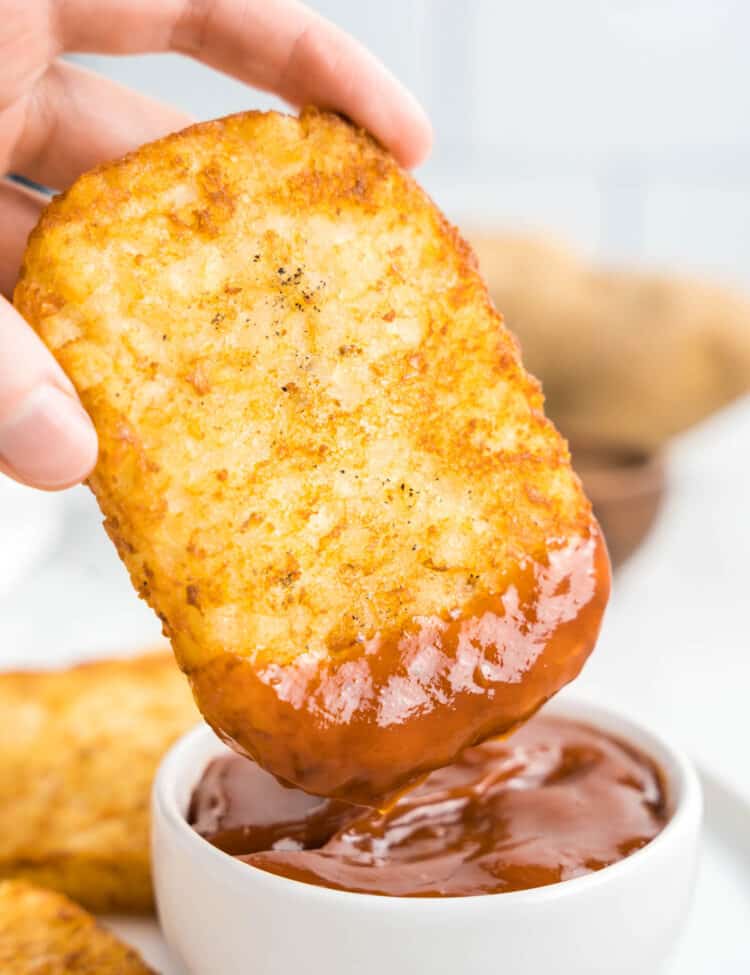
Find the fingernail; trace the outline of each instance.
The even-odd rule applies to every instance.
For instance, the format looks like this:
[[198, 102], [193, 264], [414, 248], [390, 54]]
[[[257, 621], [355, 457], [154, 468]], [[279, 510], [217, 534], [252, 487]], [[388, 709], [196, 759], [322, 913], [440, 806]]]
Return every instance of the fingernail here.
[[76, 483], [87, 475], [95, 463], [97, 450], [97, 439], [92, 423], [78, 401], [54, 385], [42, 385], [30, 391], [10, 414], [0, 420], [0, 461], [20, 480], [37, 487], [52, 489], [65, 487]]

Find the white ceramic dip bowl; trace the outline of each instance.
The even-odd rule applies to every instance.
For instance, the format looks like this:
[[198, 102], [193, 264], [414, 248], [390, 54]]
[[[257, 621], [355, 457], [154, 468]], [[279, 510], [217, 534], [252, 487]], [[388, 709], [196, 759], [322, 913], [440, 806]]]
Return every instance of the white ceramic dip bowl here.
[[695, 771], [682, 753], [658, 735], [614, 710], [567, 697], [547, 705], [544, 712], [582, 721], [620, 739], [652, 758], [664, 773], [671, 815], [663, 831], [644, 847], [623, 860], [594, 873], [548, 886], [523, 891], [455, 898], [399, 898], [346, 892], [301, 883], [257, 869], [213, 847], [190, 827], [185, 819], [192, 792], [209, 761], [226, 750], [206, 725], [195, 728], [176, 743], [162, 762], [153, 791], [153, 871], [160, 920], [167, 942], [193, 975], [478, 975], [630, 975], [657, 972], [672, 947], [689, 906], [695, 872], [702, 808], [701, 791]]

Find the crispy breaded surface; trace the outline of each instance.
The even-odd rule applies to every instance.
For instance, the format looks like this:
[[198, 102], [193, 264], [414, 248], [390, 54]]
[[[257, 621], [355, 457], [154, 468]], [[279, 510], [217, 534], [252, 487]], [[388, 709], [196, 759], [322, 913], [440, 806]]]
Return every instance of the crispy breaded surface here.
[[5, 975], [153, 975], [153, 970], [146, 966], [134, 950], [126, 946], [110, 933], [97, 925], [95, 919], [80, 907], [61, 894], [17, 880], [0, 881], [0, 971]]
[[199, 715], [171, 654], [155, 653], [128, 660], [103, 661], [56, 672], [23, 672], [0, 674], [0, 721], [6, 731], [0, 751], [0, 876], [23, 877], [64, 892], [94, 911], [138, 912], [152, 909], [152, 896], [149, 861], [149, 796], [154, 772], [164, 752], [181, 733], [199, 721]]
[[[106, 516], [106, 525], [138, 589], [161, 616], [178, 658], [214, 726], [243, 703], [231, 700], [234, 663], [250, 662], [249, 677], [305, 659], [305, 666], [343, 667], [371, 638], [404, 632], [415, 619], [448, 612], [481, 594], [503, 592], [529, 559], [545, 559], [550, 539], [588, 538], [592, 528], [590, 508], [569, 465], [567, 446], [544, 416], [540, 388], [520, 365], [516, 344], [491, 304], [470, 250], [417, 185], [367, 136], [336, 116], [309, 110], [298, 119], [274, 113], [249, 113], [195, 126], [86, 175], [47, 209], [29, 244], [15, 302], [70, 374], [100, 433], [100, 458], [90, 483]], [[257, 710], [222, 729], [282, 776], [304, 781], [297, 761], [276, 764], [260, 747], [280, 731]], [[360, 704], [338, 700], [313, 717], [322, 728]], [[295, 698], [284, 673], [269, 680]], [[293, 713], [283, 733], [296, 735]], [[338, 756], [320, 754], [330, 768]]]

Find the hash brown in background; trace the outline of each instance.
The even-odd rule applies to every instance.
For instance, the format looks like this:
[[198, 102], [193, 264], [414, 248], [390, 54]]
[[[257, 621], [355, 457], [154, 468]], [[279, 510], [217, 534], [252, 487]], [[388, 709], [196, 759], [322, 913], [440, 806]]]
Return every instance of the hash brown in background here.
[[176, 738], [200, 719], [188, 689], [170, 653], [160, 652], [127, 659], [89, 663], [61, 671], [0, 673], [0, 720], [5, 731], [0, 756], [0, 877], [23, 877], [65, 893], [95, 912], [145, 912], [153, 907], [149, 859], [149, 807], [151, 783], [160, 758]]
[[115, 936], [99, 926], [91, 915], [63, 895], [19, 880], [0, 881], [0, 970], [3, 975], [154, 975], [153, 970], [145, 965], [135, 951], [121, 943]]
[[[577, 672], [593, 644], [606, 597], [606, 556], [563, 440], [544, 416], [541, 388], [522, 368], [515, 342], [491, 304], [471, 251], [424, 193], [371, 138], [337, 116], [309, 109], [299, 117], [252, 112], [194, 126], [86, 174], [47, 208], [29, 243], [14, 301], [70, 375], [98, 430], [101, 454], [90, 482], [134, 585], [159, 615], [205, 716], [225, 736], [280, 776], [316, 793], [373, 796], [413, 774], [450, 761], [459, 748], [524, 718]], [[428, 618], [439, 631], [453, 611], [485, 595], [535, 590], [532, 567], [565, 561], [569, 541], [588, 553], [592, 590], [580, 639], [545, 658], [548, 683], [521, 696], [502, 717], [493, 712], [479, 660], [474, 678], [427, 674], [400, 646]], [[504, 649], [491, 642], [478, 650], [493, 667]], [[455, 707], [455, 680], [464, 680], [463, 709]]]

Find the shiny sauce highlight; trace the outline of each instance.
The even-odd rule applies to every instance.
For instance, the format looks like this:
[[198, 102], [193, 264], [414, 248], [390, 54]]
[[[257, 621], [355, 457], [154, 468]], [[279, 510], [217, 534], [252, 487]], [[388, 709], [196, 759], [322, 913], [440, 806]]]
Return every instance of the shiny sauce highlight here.
[[522, 559], [501, 593], [476, 595], [470, 602], [439, 615], [415, 618], [402, 631], [371, 635], [339, 654], [301, 653], [288, 662], [262, 662], [224, 653], [188, 675], [206, 720], [233, 749], [248, 756], [280, 778], [308, 792], [371, 806], [426, 773], [449, 764], [462, 749], [516, 727], [577, 675], [594, 646], [609, 593], [610, 577], [608, 555], [597, 526], [588, 536], [550, 545], [542, 560]]
[[493, 740], [466, 750], [454, 764], [434, 772], [404, 793], [387, 812], [352, 807], [340, 801], [317, 798], [285, 786], [250, 761], [234, 754], [221, 757], [209, 765], [193, 796], [188, 820], [208, 841], [256, 868], [298, 881], [341, 890], [390, 896], [447, 897], [507, 892], [543, 886], [591, 873], [627, 857], [653, 839], [667, 822], [667, 800], [660, 772], [649, 758], [593, 728], [564, 719], [539, 714], [507, 740]]

